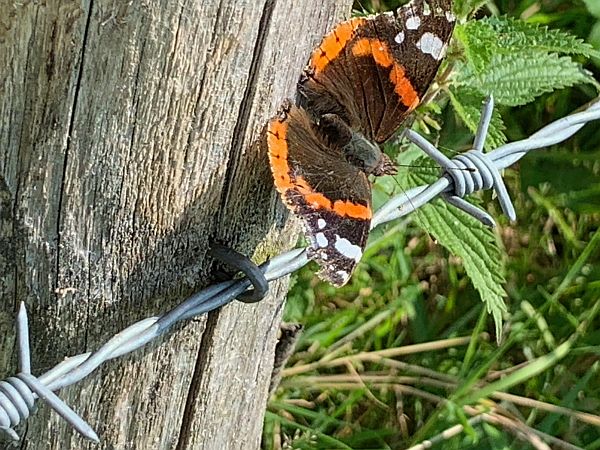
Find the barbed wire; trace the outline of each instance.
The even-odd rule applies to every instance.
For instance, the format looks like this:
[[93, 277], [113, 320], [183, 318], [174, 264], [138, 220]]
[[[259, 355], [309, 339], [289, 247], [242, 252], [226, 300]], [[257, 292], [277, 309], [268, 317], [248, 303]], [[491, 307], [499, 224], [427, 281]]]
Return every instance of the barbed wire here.
[[[37, 378], [31, 372], [28, 320], [25, 305], [21, 303], [17, 318], [17, 344], [19, 373], [0, 382], [0, 428], [16, 441], [20, 438], [13, 428], [29, 417], [37, 399], [42, 399], [76, 430], [88, 439], [99, 443], [99, 438], [92, 428], [53, 392], [84, 379], [103, 363], [131, 352], [167, 332], [177, 323], [218, 308], [236, 299], [246, 302], [259, 301], [266, 294], [269, 282], [289, 274], [304, 266], [308, 261], [306, 249], [298, 248], [283, 253], [258, 266], [244, 256], [224, 247], [213, 247], [210, 254], [245, 274], [244, 278], [221, 282], [208, 287], [193, 295], [171, 310], [159, 316], [150, 317], [135, 323], [114, 336], [95, 352], [89, 352], [68, 358]], [[430, 185], [416, 187], [392, 198], [374, 214], [372, 228], [409, 214], [438, 196], [490, 226], [495, 224], [494, 219], [485, 211], [464, 200], [465, 196], [479, 190], [494, 189], [504, 213], [511, 221], [516, 218], [515, 211], [499, 171], [518, 161], [530, 151], [559, 143], [569, 138], [589, 122], [600, 119], [600, 99], [596, 99], [583, 110], [549, 124], [526, 139], [503, 145], [487, 153], [482, 152], [490, 124], [494, 105], [493, 99], [489, 98], [484, 104], [480, 123], [476, 133], [472, 149], [451, 159], [447, 157], [418, 133], [408, 129], [405, 136], [445, 169], [439, 179]], [[252, 285], [254, 290], [246, 292]]]

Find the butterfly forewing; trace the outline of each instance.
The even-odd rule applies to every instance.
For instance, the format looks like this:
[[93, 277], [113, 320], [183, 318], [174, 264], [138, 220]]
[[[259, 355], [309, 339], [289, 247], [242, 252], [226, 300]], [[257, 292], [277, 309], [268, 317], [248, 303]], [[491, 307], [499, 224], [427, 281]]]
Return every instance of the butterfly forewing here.
[[385, 142], [399, 127], [406, 117], [419, 103], [434, 78], [446, 50], [455, 23], [450, 0], [415, 0], [393, 14], [385, 13], [365, 18], [356, 18], [338, 25], [323, 40], [320, 46], [313, 52], [307, 68], [298, 85], [298, 101], [308, 110], [317, 116], [327, 113], [336, 113], [355, 129], [377, 143]]

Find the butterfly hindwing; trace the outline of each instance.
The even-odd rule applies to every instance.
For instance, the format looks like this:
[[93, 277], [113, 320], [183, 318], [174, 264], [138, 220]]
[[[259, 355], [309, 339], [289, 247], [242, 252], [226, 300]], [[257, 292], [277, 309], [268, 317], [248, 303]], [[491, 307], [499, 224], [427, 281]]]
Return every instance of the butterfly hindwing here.
[[372, 213], [370, 204], [371, 190], [366, 174], [346, 161], [340, 149], [331, 143], [329, 137], [321, 135], [320, 129], [303, 109], [288, 105], [268, 124], [267, 137], [270, 163], [277, 189], [289, 208], [302, 219], [305, 230], [310, 241], [309, 256], [321, 266], [320, 277], [339, 287], [347, 282], [361, 256], [367, 241]]

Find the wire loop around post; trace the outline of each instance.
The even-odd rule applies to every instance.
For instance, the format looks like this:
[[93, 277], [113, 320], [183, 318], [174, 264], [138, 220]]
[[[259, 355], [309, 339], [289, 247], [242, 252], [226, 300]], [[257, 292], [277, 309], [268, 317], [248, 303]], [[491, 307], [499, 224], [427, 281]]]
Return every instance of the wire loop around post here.
[[209, 253], [218, 260], [244, 273], [248, 279], [252, 282], [253, 289], [238, 296], [236, 300], [246, 303], [255, 303], [263, 299], [268, 292], [269, 286], [264, 274], [260, 268], [247, 257], [231, 248], [218, 244], [213, 244]]

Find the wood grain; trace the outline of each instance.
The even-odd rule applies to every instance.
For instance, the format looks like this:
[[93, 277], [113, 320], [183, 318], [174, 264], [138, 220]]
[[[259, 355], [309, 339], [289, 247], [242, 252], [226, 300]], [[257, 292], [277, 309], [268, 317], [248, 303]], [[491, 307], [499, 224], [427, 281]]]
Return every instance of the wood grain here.
[[[113, 1], [108, 0], [7, 2], [0, 0], [0, 258], [0, 376], [15, 371], [13, 318], [19, 301], [26, 301], [31, 317], [34, 373], [41, 374], [65, 357], [94, 349], [115, 333], [139, 319], [165, 311], [213, 280], [213, 264], [206, 254], [211, 241], [223, 242], [262, 260], [295, 242], [296, 234], [274, 192], [264, 153], [256, 142], [264, 124], [285, 97], [293, 95], [295, 82], [312, 48], [334, 23], [349, 12], [350, 1], [293, 0]], [[259, 446], [276, 335], [287, 281], [273, 283], [271, 295], [258, 305], [233, 304], [206, 317], [197, 318], [132, 355], [107, 364], [84, 381], [59, 394], [94, 427], [103, 440], [99, 447], [86, 442], [43, 405], [19, 430], [28, 449], [251, 449]]]

